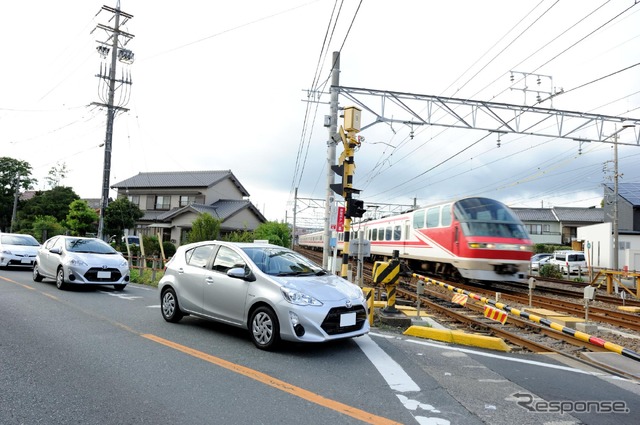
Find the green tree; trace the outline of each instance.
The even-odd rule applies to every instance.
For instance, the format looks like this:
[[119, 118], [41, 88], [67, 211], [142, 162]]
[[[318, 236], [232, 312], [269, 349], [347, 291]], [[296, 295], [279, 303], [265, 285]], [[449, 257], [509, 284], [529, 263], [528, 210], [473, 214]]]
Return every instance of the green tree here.
[[232, 242], [251, 242], [256, 239], [254, 236], [254, 232], [245, 230], [241, 231], [235, 231], [225, 235], [224, 240]]
[[260, 240], [269, 240], [269, 243], [285, 247], [290, 246], [290, 241], [291, 233], [289, 225], [287, 223], [271, 222], [266, 222], [259, 225], [254, 232], [254, 238]]
[[99, 218], [98, 214], [94, 210], [90, 208], [87, 202], [83, 200], [74, 200], [69, 206], [69, 212], [66, 219], [66, 225], [71, 231], [73, 235], [80, 236], [85, 236], [89, 232], [95, 232], [97, 229], [97, 222]]
[[111, 236], [116, 236], [116, 241], [120, 241], [124, 233], [124, 229], [129, 229], [134, 227], [137, 220], [143, 217], [144, 214], [139, 207], [123, 197], [109, 203], [105, 211], [104, 220], [105, 233]]
[[54, 188], [59, 186], [62, 180], [67, 176], [68, 172], [67, 168], [66, 163], [62, 162], [62, 163], [58, 162], [55, 166], [50, 169], [48, 175], [45, 179], [50, 188]]
[[[8, 231], [10, 229], [13, 210], [14, 201], [17, 189], [27, 190], [33, 187], [38, 181], [31, 177], [31, 166], [28, 162], [18, 160], [8, 157], [0, 157], [0, 231], [4, 230]], [[20, 202], [19, 209], [23, 206]]]
[[211, 214], [203, 213], [192, 223], [192, 228], [188, 235], [188, 243], [218, 239], [220, 233], [221, 221], [215, 218]]
[[60, 234], [63, 234], [65, 231], [64, 227], [57, 221], [55, 217], [51, 216], [39, 216], [34, 219], [32, 230], [32, 235], [42, 243], [47, 239]]
[[48, 215], [55, 217], [58, 222], [63, 222], [69, 213], [69, 207], [72, 202], [81, 198], [69, 187], [59, 186], [47, 191], [38, 191], [32, 199], [25, 201], [21, 209], [18, 213], [18, 216], [21, 221], [21, 226], [32, 226], [34, 221], [35, 217]]

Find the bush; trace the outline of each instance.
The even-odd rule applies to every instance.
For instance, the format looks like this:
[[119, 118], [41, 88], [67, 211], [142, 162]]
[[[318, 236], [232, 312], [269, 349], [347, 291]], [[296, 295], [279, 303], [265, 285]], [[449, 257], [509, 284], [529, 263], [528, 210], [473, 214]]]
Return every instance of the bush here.
[[166, 258], [170, 258], [174, 255], [175, 255], [176, 250], [176, 246], [172, 243], [168, 241], [164, 241], [163, 244], [163, 250]]
[[135, 283], [149, 285], [157, 288], [159, 280], [163, 277], [164, 274], [162, 270], [156, 270], [156, 279], [152, 280], [153, 273], [151, 269], [144, 269], [141, 275], [139, 269], [131, 269], [130, 274], [131, 283]]
[[550, 278], [561, 279], [563, 278], [563, 275], [560, 271], [556, 266], [550, 264], [546, 264], [541, 267], [539, 271], [539, 275], [542, 277], [546, 277]]

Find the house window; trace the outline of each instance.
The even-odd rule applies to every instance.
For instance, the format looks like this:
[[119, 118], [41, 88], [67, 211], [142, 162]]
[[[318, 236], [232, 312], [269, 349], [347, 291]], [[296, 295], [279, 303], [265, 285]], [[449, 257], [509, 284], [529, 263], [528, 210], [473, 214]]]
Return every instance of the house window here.
[[140, 196], [138, 195], [130, 195], [127, 197], [129, 201], [130, 202], [135, 205], [138, 206], [140, 205]]
[[155, 208], [153, 209], [160, 210], [169, 210], [170, 208], [170, 201], [171, 197], [169, 196], [156, 196], [155, 201]]
[[180, 196], [179, 206], [182, 207], [195, 203], [196, 199], [197, 198], [193, 195], [189, 196], [183, 195], [184, 196]]
[[527, 230], [530, 235], [541, 235], [542, 233], [542, 225], [538, 224], [527, 224], [526, 226]]

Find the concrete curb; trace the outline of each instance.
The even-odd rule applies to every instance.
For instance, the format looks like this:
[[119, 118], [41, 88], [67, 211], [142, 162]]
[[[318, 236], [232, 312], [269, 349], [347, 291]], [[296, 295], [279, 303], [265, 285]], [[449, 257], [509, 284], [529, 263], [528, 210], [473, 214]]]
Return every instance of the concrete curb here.
[[405, 335], [430, 339], [446, 342], [489, 349], [506, 352], [510, 352], [511, 348], [507, 345], [503, 339], [495, 337], [467, 333], [455, 330], [440, 329], [436, 329], [428, 327], [414, 325], [409, 327], [403, 334]]

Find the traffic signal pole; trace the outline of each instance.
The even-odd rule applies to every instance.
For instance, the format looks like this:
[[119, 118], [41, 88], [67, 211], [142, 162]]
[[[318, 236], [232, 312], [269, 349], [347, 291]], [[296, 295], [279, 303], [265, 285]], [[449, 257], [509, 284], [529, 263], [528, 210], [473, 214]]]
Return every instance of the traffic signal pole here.
[[343, 143], [344, 149], [342, 153], [338, 164], [331, 167], [333, 171], [342, 177], [342, 183], [330, 185], [331, 189], [337, 193], [342, 195], [345, 201], [346, 209], [345, 215], [344, 230], [343, 249], [341, 271], [341, 276], [345, 278], [348, 276], [348, 268], [351, 222], [351, 217], [362, 217], [364, 212], [362, 200], [353, 199], [352, 195], [361, 191], [353, 187], [353, 179], [355, 171], [355, 164], [354, 157], [355, 149], [361, 145], [356, 135], [360, 131], [361, 109], [354, 107], [348, 107], [344, 109], [344, 128], [341, 126], [339, 130], [339, 135]]

